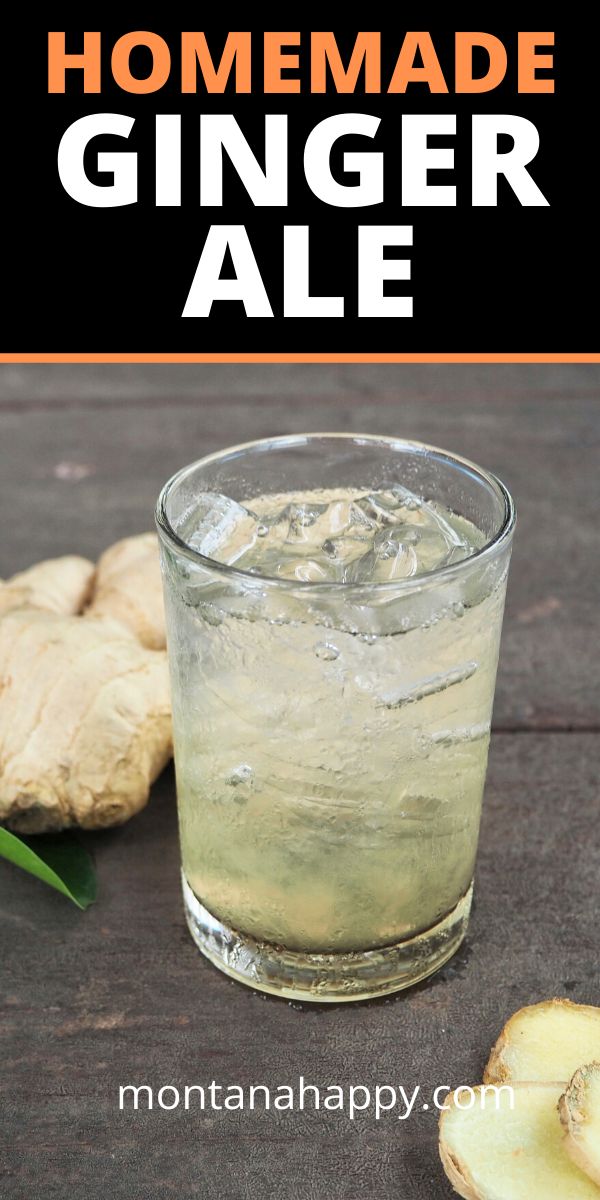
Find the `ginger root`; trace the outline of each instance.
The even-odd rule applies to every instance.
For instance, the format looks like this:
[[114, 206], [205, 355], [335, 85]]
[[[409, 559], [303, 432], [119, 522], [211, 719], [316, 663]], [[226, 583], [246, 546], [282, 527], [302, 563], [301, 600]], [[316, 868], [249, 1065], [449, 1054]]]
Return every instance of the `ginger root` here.
[[553, 999], [548, 1001], [521, 1009], [507, 1023], [493, 1049], [484, 1072], [484, 1083], [497, 1084], [521, 1081], [568, 1082], [581, 1064], [600, 1058], [600, 1009], [590, 1006], [575, 1004], [567, 1000]]
[[503, 1090], [474, 1088], [475, 1103], [469, 1108], [459, 1106], [466, 1103], [460, 1089], [449, 1097], [440, 1122], [440, 1157], [451, 1184], [463, 1200], [598, 1200], [598, 1191], [595, 1185], [572, 1161], [566, 1152], [556, 1109], [561, 1090], [560, 1085], [545, 1083], [516, 1083]]
[[[101, 559], [92, 607], [80, 615], [92, 593], [95, 567], [85, 559], [70, 557], [43, 562], [0, 585], [0, 820], [16, 831], [30, 833], [58, 830], [75, 825], [90, 829], [123, 823], [146, 804], [151, 784], [172, 754], [169, 686], [166, 653], [146, 646], [164, 643], [161, 588], [155, 535], [146, 535], [111, 548]], [[105, 615], [114, 603], [117, 620]]]
[[77, 556], [67, 556], [41, 562], [13, 576], [8, 581], [0, 582], [0, 617], [13, 610], [23, 608], [35, 608], [63, 614], [75, 614], [81, 612], [91, 593], [95, 571], [94, 564], [87, 559]]
[[157, 650], [166, 648], [165, 622], [157, 536], [152, 532], [120, 540], [103, 553], [98, 563], [93, 595], [86, 615], [91, 616], [109, 617], [117, 621], [134, 634], [142, 644], [148, 648]]
[[0, 620], [0, 819], [16, 831], [36, 833], [77, 825], [88, 829], [123, 823], [147, 802], [150, 784], [171, 756], [170, 709], [166, 656], [147, 650], [118, 626], [108, 622], [28, 610], [12, 612]]
[[564, 1146], [572, 1161], [600, 1187], [600, 1062], [594, 1062], [576, 1071], [566, 1091], [559, 1100], [559, 1113], [562, 1126], [565, 1133]]

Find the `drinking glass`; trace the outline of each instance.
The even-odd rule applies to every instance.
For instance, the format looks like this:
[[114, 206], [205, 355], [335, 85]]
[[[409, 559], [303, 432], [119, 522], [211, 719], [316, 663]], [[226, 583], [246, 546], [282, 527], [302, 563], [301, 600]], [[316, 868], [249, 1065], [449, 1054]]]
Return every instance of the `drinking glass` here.
[[[202, 952], [227, 975], [267, 992], [318, 1001], [363, 999], [404, 988], [431, 974], [455, 952], [467, 930], [507, 575], [515, 517], [511, 495], [496, 477], [461, 457], [424, 444], [376, 436], [315, 434], [265, 439], [212, 454], [178, 472], [163, 488], [157, 506], [167, 619], [184, 904], [191, 935]], [[217, 559], [223, 532], [238, 520], [260, 522], [252, 511], [258, 497], [273, 496], [280, 510], [285, 499], [319, 495], [343, 497], [395, 495], [400, 490], [439, 509], [478, 533], [477, 547], [465, 558], [403, 578], [360, 577], [323, 582], [308, 569], [292, 577]], [[319, 505], [319, 519], [327, 523], [332, 509]]]

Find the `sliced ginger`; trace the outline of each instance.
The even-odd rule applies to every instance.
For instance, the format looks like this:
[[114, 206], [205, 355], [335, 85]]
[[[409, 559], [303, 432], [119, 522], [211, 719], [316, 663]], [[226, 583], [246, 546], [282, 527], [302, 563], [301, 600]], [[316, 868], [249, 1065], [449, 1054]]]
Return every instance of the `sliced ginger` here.
[[455, 1102], [466, 1103], [465, 1093], [455, 1092], [448, 1100], [440, 1122], [440, 1154], [446, 1174], [457, 1193], [466, 1200], [598, 1200], [600, 1194], [594, 1183], [573, 1162], [567, 1153], [556, 1109], [561, 1092], [560, 1084], [515, 1083], [512, 1088], [514, 1106], [511, 1110], [510, 1089], [501, 1090], [499, 1096], [483, 1088], [474, 1089], [476, 1101], [471, 1109], [461, 1108]]
[[461, 1089], [451, 1097], [440, 1121], [440, 1153], [447, 1176], [460, 1196], [471, 1200], [600, 1200], [600, 1009], [555, 998], [520, 1010], [508, 1021], [492, 1051], [484, 1074], [485, 1086], [474, 1090], [478, 1102], [471, 1108], [461, 1107]]
[[600, 1060], [600, 1009], [560, 999], [555, 999], [521, 1009], [508, 1021], [492, 1051], [484, 1073], [484, 1082], [497, 1084], [518, 1081], [562, 1082], [565, 1086], [579, 1066], [593, 1060]]
[[142, 644], [151, 649], [164, 649], [166, 645], [165, 623], [157, 537], [153, 532], [122, 539], [106, 550], [99, 560], [92, 599], [86, 615], [108, 617], [118, 621], [135, 635]]
[[565, 1133], [564, 1147], [573, 1161], [600, 1187], [600, 1062], [594, 1062], [580, 1068], [574, 1075], [559, 1103], [560, 1120]]

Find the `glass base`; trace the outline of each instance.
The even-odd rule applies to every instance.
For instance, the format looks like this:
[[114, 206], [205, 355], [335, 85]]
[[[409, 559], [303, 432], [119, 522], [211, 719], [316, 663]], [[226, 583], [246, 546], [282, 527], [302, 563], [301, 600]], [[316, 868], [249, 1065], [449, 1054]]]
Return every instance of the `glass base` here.
[[203, 906], [182, 876], [185, 913], [189, 929], [196, 944], [205, 956], [222, 971], [236, 980], [259, 990], [291, 999], [333, 1003], [374, 998], [409, 987], [432, 974], [451, 958], [461, 944], [467, 929], [473, 891], [472, 885], [449, 915], [432, 928], [411, 939], [396, 944], [362, 952], [323, 954], [294, 952], [268, 942], [262, 942], [227, 927]]

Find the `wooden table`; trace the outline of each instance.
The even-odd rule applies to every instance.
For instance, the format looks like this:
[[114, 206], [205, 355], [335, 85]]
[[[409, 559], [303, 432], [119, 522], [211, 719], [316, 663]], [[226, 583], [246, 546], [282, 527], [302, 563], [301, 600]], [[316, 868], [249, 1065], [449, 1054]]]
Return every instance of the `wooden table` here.
[[[183, 462], [222, 445], [272, 433], [331, 428], [407, 435], [452, 448], [496, 470], [513, 490], [520, 511], [502, 650], [473, 918], [466, 946], [434, 980], [397, 997], [368, 1004], [318, 1008], [265, 998], [224, 978], [198, 955], [184, 927], [179, 888], [174, 783], [169, 769], [158, 783], [147, 810], [123, 829], [87, 837], [99, 870], [99, 902], [85, 914], [9, 865], [0, 864], [0, 902], [2, 915], [0, 1192], [8, 1198], [152, 1200], [168, 1196], [284, 1200], [441, 1200], [452, 1195], [437, 1160], [435, 1111], [423, 1108], [435, 1085], [478, 1082], [491, 1044], [507, 1016], [521, 1005], [554, 995], [600, 1004], [598, 918], [600, 851], [598, 805], [600, 696], [597, 684], [600, 584], [597, 566], [600, 372], [596, 367], [274, 368], [29, 368], [0, 369], [0, 430], [2, 522], [0, 574], [6, 575], [43, 556], [76, 551], [93, 556], [116, 537], [151, 526], [153, 500], [163, 480]], [[297, 1085], [299, 1076], [323, 1089], [332, 1084], [422, 1086], [416, 1113], [409, 1118], [299, 1111], [119, 1111], [119, 1085], [241, 1084]]]

